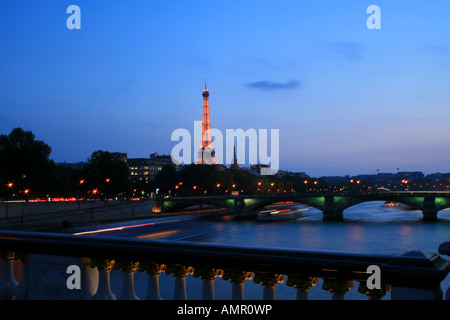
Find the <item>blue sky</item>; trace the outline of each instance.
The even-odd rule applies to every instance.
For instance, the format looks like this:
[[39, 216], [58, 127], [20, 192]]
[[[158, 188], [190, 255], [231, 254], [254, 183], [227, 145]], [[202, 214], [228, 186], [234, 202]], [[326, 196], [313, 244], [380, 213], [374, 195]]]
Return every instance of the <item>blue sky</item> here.
[[[1, 0], [0, 13], [0, 133], [7, 134], [16, 126], [29, 130], [52, 147], [52, 160], [69, 162], [84, 161], [96, 150], [127, 152], [129, 157], [145, 157], [154, 152], [168, 154], [176, 143], [169, 139], [176, 128], [194, 129], [194, 121], [201, 121], [203, 84], [206, 77], [210, 94], [211, 126], [218, 129], [280, 129], [280, 168], [294, 171], [303, 171], [314, 176], [388, 172], [418, 170], [426, 172], [450, 172], [450, 1], [380, 1], [144, 1], [41, 1]], [[66, 8], [73, 3], [81, 8], [81, 30], [68, 30]], [[368, 30], [366, 8], [373, 3], [381, 8], [381, 30]]]

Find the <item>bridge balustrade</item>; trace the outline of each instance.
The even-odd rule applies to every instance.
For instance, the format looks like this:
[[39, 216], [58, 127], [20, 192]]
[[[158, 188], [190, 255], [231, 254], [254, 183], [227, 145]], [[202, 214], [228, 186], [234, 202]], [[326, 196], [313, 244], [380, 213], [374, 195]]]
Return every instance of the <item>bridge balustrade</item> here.
[[[449, 263], [437, 254], [428, 257], [420, 252], [409, 252], [400, 256], [369, 255], [295, 250], [290, 249], [260, 248], [175, 241], [34, 232], [0, 231], [0, 250], [3, 261], [3, 271], [0, 283], [0, 299], [138, 299], [161, 300], [159, 276], [163, 273], [173, 278], [173, 300], [188, 300], [186, 277], [194, 277], [201, 287], [201, 299], [208, 300], [215, 299], [214, 284], [220, 278], [231, 283], [230, 300], [244, 300], [246, 284], [250, 282], [261, 286], [261, 299], [275, 299], [277, 286], [284, 285], [292, 289], [292, 297], [301, 300], [308, 299], [310, 290], [328, 291], [332, 300], [343, 300], [349, 291], [354, 290], [370, 299], [443, 299], [441, 284], [450, 270]], [[381, 286], [370, 290], [368, 267], [377, 265], [381, 272]], [[139, 298], [135, 291], [135, 276], [137, 272], [147, 276], [147, 293]], [[80, 287], [69, 289], [70, 275], [66, 269], [73, 264], [80, 267]], [[121, 292], [112, 292], [111, 270], [118, 270], [123, 274]], [[21, 282], [16, 281], [14, 274], [14, 266], [21, 266]], [[442, 253], [450, 255], [448, 243], [441, 245]]]
[[351, 206], [370, 201], [389, 201], [398, 202], [408, 206], [412, 210], [420, 210], [423, 214], [423, 220], [430, 221], [434, 221], [438, 220], [437, 216], [439, 211], [450, 208], [450, 192], [368, 192], [346, 193], [316, 193], [253, 195], [223, 196], [185, 197], [179, 197], [161, 198], [153, 199], [152, 208], [152, 213], [177, 212], [195, 205], [215, 206], [227, 210], [227, 213], [236, 216], [247, 217], [255, 217], [263, 207], [279, 202], [286, 202], [297, 203], [309, 206], [322, 211], [324, 220], [331, 220], [338, 221], [343, 219], [343, 211]]

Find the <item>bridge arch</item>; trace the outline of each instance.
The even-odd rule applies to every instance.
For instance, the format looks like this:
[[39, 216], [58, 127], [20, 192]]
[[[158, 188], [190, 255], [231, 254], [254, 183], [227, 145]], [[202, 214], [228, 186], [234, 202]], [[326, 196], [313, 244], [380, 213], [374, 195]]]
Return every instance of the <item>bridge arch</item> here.
[[[358, 205], [361, 204], [373, 202], [391, 202], [390, 200], [376, 199], [370, 199], [368, 200], [361, 200], [353, 201], [347, 204], [340, 208], [341, 210], [345, 210]], [[407, 201], [401, 200], [403, 201], [393, 201], [393, 202], [401, 204], [411, 208], [411, 210], [422, 210], [418, 207], [415, 207], [417, 206], [413, 203]]]
[[323, 206], [321, 205], [320, 201], [311, 201], [311, 199], [300, 198], [294, 197], [273, 198], [266, 199], [262, 199], [258, 201], [251, 205], [246, 204], [246, 215], [254, 215], [264, 208], [278, 203], [283, 203], [295, 205], [295, 204], [308, 206], [317, 209], [321, 211], [323, 210]]
[[379, 194], [359, 195], [355, 195], [344, 197], [336, 197], [338, 201], [336, 201], [336, 210], [340, 210], [343, 216], [343, 210], [347, 209], [358, 204], [365, 203], [371, 201], [389, 201], [394, 202], [408, 206], [412, 210], [418, 210], [422, 212], [424, 220], [433, 220], [437, 219], [437, 212], [446, 208], [450, 207], [450, 199], [447, 197], [443, 197], [439, 198], [432, 195], [422, 194], [415, 194], [383, 193], [377, 193]]
[[415, 208], [406, 203], [398, 202], [386, 205], [386, 203], [391, 201], [377, 200], [368, 200], [366, 201], [357, 201], [343, 208], [342, 218], [345, 220], [367, 222], [399, 221], [413, 221], [422, 219], [423, 213], [417, 208]]

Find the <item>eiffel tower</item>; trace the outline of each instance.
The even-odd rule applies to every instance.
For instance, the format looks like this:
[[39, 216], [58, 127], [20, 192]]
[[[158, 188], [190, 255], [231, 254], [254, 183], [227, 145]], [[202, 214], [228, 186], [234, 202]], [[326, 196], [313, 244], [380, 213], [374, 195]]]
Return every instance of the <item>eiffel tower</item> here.
[[196, 163], [197, 164], [217, 164], [215, 156], [215, 152], [213, 148], [211, 134], [210, 118], [209, 103], [209, 92], [206, 83], [206, 78], [205, 81], [205, 88], [202, 93], [203, 99], [202, 129], [202, 133], [201, 142]]

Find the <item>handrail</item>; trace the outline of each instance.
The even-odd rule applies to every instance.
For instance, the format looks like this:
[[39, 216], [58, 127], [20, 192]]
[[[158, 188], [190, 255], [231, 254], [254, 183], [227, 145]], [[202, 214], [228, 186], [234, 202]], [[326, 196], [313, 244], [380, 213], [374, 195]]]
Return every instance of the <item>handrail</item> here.
[[0, 251], [27, 254], [32, 253], [71, 257], [83, 257], [98, 261], [116, 260], [116, 261], [181, 265], [202, 269], [217, 269], [237, 271], [249, 271], [254, 273], [277, 274], [292, 276], [308, 276], [338, 279], [349, 279], [365, 282], [369, 275], [366, 269], [374, 264], [380, 268], [383, 282], [391, 286], [433, 290], [437, 288], [450, 270], [449, 263], [436, 254], [428, 257], [419, 252], [410, 252], [402, 256], [357, 254], [321, 251], [298, 250], [294, 249], [250, 247], [180, 241], [176, 241], [90, 235], [80, 235], [40, 232], [8, 231], [0, 231]]
[[[83, 287], [76, 299], [116, 299], [110, 288], [109, 273], [112, 267], [123, 271], [123, 286], [119, 299], [139, 299], [134, 292], [134, 274], [138, 269], [148, 275], [148, 285], [146, 299], [161, 299], [159, 291], [159, 275], [162, 271], [175, 278], [174, 300], [186, 299], [186, 277], [191, 274], [202, 279], [202, 299], [214, 299], [214, 282], [217, 277], [232, 281], [232, 299], [244, 299], [243, 287], [247, 279], [251, 279], [263, 287], [263, 299], [275, 299], [275, 287], [287, 277], [286, 286], [295, 288], [298, 299], [308, 299], [310, 288], [318, 283], [318, 278], [323, 279], [322, 289], [330, 292], [332, 299], [343, 299], [346, 292], [353, 288], [353, 281], [359, 281], [358, 293], [364, 294], [370, 299], [379, 299], [392, 289], [391, 299], [442, 299], [441, 283], [450, 271], [450, 264], [435, 253], [430, 258], [417, 251], [412, 251], [400, 256], [358, 254], [276, 248], [265, 248], [191, 242], [88, 235], [81, 235], [41, 232], [7, 231], [0, 230], [0, 252], [4, 267], [3, 277], [0, 282], [0, 299], [58, 299], [70, 296], [65, 278], [66, 268], [73, 267], [73, 262], [84, 270]], [[368, 270], [376, 265], [381, 273], [381, 288], [368, 288], [369, 277], [373, 274]], [[14, 259], [22, 262], [22, 278], [20, 284], [15, 281], [13, 273]], [[52, 281], [43, 270], [47, 270], [51, 264], [57, 270]], [[60, 293], [49, 297], [49, 292]], [[42, 285], [50, 286], [47, 290]]]

